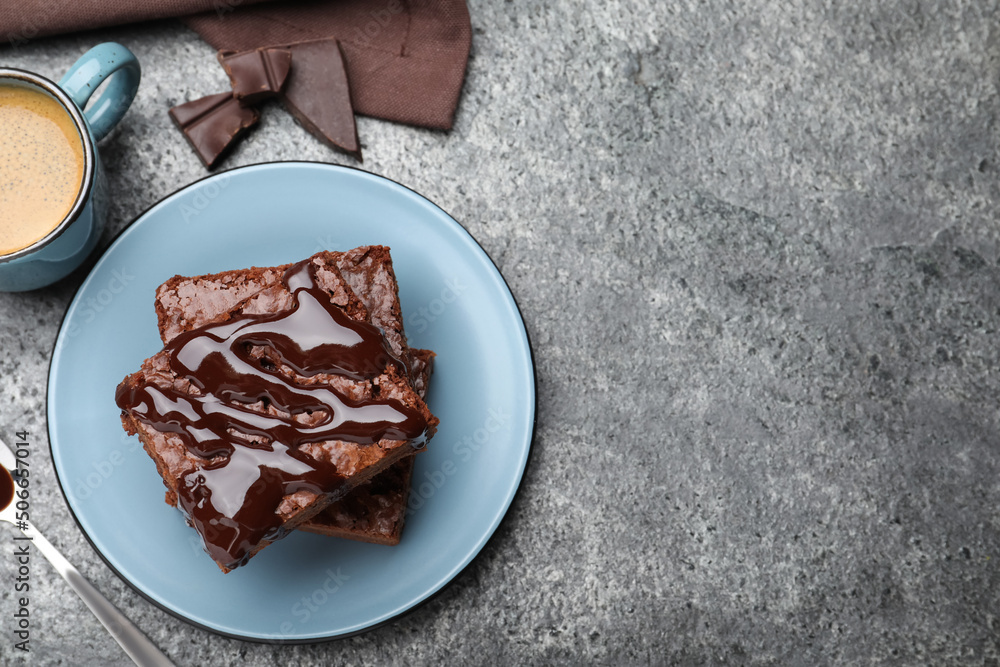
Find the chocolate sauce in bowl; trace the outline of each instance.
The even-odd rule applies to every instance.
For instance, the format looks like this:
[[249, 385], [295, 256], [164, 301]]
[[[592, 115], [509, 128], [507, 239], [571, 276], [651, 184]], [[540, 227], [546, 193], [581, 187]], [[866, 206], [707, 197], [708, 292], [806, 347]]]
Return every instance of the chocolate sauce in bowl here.
[[0, 465], [0, 511], [4, 510], [10, 505], [14, 498], [15, 492], [15, 486], [10, 472]]
[[[307, 260], [288, 268], [282, 279], [296, 301], [292, 309], [272, 315], [238, 315], [224, 323], [210, 325], [178, 335], [166, 346], [172, 371], [199, 389], [197, 395], [147, 382], [136, 386], [120, 385], [115, 397], [118, 405], [157, 430], [176, 434], [190, 452], [210, 462], [186, 476], [177, 491], [179, 506], [203, 536], [210, 556], [232, 568], [243, 563], [260, 541], [281, 538], [282, 521], [276, 512], [284, 497], [302, 490], [321, 495], [335, 491], [344, 478], [333, 463], [314, 459], [299, 451], [300, 444], [343, 440], [369, 446], [384, 439], [409, 441], [421, 445], [428, 425], [420, 412], [388, 398], [350, 400], [325, 383], [306, 381], [320, 374], [337, 375], [356, 381], [376, 379], [392, 364], [404, 375], [408, 366], [394, 356], [378, 327], [352, 319], [330, 302], [329, 295], [316, 284], [315, 265]], [[260, 410], [262, 404], [275, 410]]]

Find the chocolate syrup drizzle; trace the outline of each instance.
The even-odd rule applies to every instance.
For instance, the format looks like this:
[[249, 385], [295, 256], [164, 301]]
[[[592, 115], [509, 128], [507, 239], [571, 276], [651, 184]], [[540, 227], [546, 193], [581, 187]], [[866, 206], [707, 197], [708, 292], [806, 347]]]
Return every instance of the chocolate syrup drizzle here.
[[[419, 447], [425, 442], [427, 423], [421, 412], [390, 399], [350, 400], [326, 384], [310, 384], [289, 378], [279, 370], [284, 365], [305, 379], [320, 374], [340, 375], [356, 381], [372, 380], [393, 364], [404, 378], [408, 367], [392, 353], [378, 327], [352, 319], [330, 302], [329, 295], [316, 284], [315, 265], [307, 259], [287, 269], [282, 280], [296, 301], [291, 309], [275, 315], [240, 315], [224, 323], [210, 325], [181, 334], [167, 345], [171, 370], [201, 391], [195, 395], [145, 382], [134, 387], [122, 382], [116, 394], [117, 405], [158, 431], [176, 434], [190, 452], [210, 462], [185, 476], [177, 491], [179, 505], [204, 539], [206, 550], [216, 561], [230, 568], [243, 564], [260, 541], [283, 537], [282, 519], [276, 512], [284, 497], [303, 490], [322, 495], [335, 491], [345, 479], [334, 464], [309, 457], [297, 449], [301, 444], [337, 440], [369, 445], [384, 439], [409, 441]], [[284, 414], [265, 413], [248, 407], [263, 401]], [[252, 356], [253, 345], [266, 349], [262, 359]]]

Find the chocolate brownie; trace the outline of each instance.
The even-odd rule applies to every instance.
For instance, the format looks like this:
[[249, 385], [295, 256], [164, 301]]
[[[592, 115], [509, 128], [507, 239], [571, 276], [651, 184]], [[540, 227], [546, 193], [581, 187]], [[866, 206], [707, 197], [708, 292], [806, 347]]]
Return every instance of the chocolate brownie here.
[[[301, 525], [299, 529], [330, 536], [387, 545], [398, 545], [405, 521], [415, 457], [408, 457], [354, 489], [310, 520]], [[411, 376], [415, 389], [421, 397], [425, 397], [433, 367], [434, 354], [431, 350], [411, 349]]]
[[[266, 288], [272, 288], [280, 282], [283, 273], [290, 265], [227, 271], [193, 278], [176, 276], [165, 282], [156, 291], [156, 309], [161, 340], [166, 343], [182, 332], [218, 318], [249, 297]], [[328, 265], [335, 266], [347, 284], [371, 314], [373, 324], [381, 329], [395, 354], [403, 355], [407, 346], [398, 297], [398, 287], [394, 272], [389, 248], [382, 246], [363, 246], [346, 252], [324, 252], [316, 255]]]
[[[279, 269], [246, 271], [245, 279], [257, 283], [269, 271], [278, 277], [233, 305], [215, 321], [175, 334], [161, 351], [120, 384], [116, 397], [126, 431], [137, 434], [190, 523], [200, 532], [210, 555], [224, 572], [243, 564], [261, 548], [295, 528], [353, 488], [416, 451], [434, 432], [437, 422], [411, 385], [403, 333], [381, 329], [349, 284], [331, 253], [322, 253], [300, 263]], [[350, 257], [356, 267], [364, 263], [363, 253]]]
[[[331, 536], [389, 545], [398, 544], [404, 524], [413, 462], [404, 460], [351, 491], [341, 499], [299, 527], [305, 530]], [[261, 269], [231, 271], [196, 277], [173, 277], [157, 290], [156, 307], [162, 339], [167, 342], [183, 331], [214, 321], [237, 303], [255, 292], [275, 284], [285, 266]], [[388, 247], [366, 246], [349, 251], [326, 253], [328, 261], [337, 265], [342, 275], [368, 310], [372, 319], [390, 338], [398, 343], [398, 349], [405, 354], [405, 342], [396, 281]], [[425, 394], [432, 369], [434, 353], [428, 350], [409, 350], [412, 384], [422, 398]], [[168, 490], [167, 502], [172, 505], [176, 502]]]

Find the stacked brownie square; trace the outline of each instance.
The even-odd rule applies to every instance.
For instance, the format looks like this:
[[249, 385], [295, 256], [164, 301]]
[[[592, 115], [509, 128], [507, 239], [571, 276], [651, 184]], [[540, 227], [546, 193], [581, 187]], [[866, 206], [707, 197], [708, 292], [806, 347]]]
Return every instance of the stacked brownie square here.
[[402, 324], [397, 285], [388, 248], [369, 246], [346, 252], [323, 252], [295, 265], [230, 271], [192, 278], [176, 276], [157, 288], [156, 309], [164, 349], [121, 383], [116, 396], [126, 431], [137, 434], [167, 486], [166, 502], [179, 507], [204, 540], [208, 552], [224, 572], [243, 564], [264, 546], [297, 528], [383, 544], [397, 544], [405, 515], [413, 457], [433, 434], [438, 423], [423, 401], [435, 354], [408, 348]]

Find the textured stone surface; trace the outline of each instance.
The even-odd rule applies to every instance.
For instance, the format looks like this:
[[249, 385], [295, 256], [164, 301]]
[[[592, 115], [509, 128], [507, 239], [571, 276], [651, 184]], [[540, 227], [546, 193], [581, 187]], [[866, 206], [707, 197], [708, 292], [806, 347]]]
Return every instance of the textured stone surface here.
[[[540, 394], [537, 438], [522, 490], [488, 548], [442, 594], [406, 617], [355, 638], [314, 646], [272, 647], [226, 639], [195, 629], [151, 606], [105, 568], [68, 515], [47, 457], [36, 457], [38, 524], [74, 563], [181, 665], [366, 664], [996, 664], [1000, 659], [1000, 352], [1000, 267], [997, 3], [891, 0], [866, 6], [812, 2], [480, 2], [470, 2], [475, 32], [468, 78], [454, 132], [440, 133], [360, 119], [366, 169], [403, 182], [454, 214], [497, 261], [519, 301], [535, 346]], [[206, 173], [165, 114], [168, 107], [227, 86], [210, 48], [178, 24], [170, 21], [34, 42], [0, 52], [0, 62], [56, 76], [91, 44], [114, 38], [136, 51], [146, 74], [139, 98], [124, 123], [102, 146], [115, 199], [109, 236], [160, 198]], [[39, 292], [0, 296], [0, 427], [44, 434], [45, 375], [59, 320], [81, 278]], [[33, 665], [125, 665], [125, 657], [50, 567], [33, 567]], [[340, 160], [275, 108], [225, 166], [279, 159]], [[0, 555], [0, 628], [11, 628], [13, 560]], [[14, 657], [9, 632], [0, 633], [0, 663]]]

